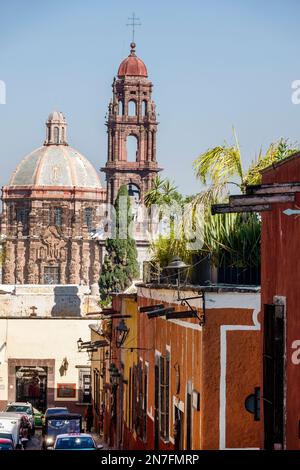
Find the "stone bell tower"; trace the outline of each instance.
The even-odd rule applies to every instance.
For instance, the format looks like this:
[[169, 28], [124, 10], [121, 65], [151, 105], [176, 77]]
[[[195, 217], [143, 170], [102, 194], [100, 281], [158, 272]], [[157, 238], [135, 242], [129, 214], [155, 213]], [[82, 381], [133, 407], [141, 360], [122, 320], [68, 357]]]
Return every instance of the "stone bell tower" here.
[[[152, 98], [152, 84], [148, 77], [147, 69], [144, 63], [135, 55], [136, 44], [132, 42], [129, 56], [123, 60], [118, 69], [118, 76], [112, 83], [113, 97], [109, 105], [107, 122], [108, 144], [108, 154], [106, 166], [101, 170], [106, 173], [107, 189], [107, 202], [113, 204], [121, 186], [125, 184], [129, 186], [129, 192], [138, 194], [139, 201], [143, 202], [145, 193], [149, 190], [156, 175], [161, 169], [157, 166], [156, 155], [156, 141], [157, 125], [155, 104]], [[133, 144], [133, 158], [129, 159], [129, 140], [131, 149]]]

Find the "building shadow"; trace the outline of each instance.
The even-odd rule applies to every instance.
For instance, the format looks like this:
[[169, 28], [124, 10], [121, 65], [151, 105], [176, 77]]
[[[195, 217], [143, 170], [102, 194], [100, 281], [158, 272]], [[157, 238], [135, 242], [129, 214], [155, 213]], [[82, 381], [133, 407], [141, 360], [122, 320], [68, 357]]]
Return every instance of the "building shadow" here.
[[51, 311], [51, 317], [81, 317], [81, 300], [79, 296], [79, 290], [77, 286], [72, 286], [63, 285], [54, 287], [54, 305]]

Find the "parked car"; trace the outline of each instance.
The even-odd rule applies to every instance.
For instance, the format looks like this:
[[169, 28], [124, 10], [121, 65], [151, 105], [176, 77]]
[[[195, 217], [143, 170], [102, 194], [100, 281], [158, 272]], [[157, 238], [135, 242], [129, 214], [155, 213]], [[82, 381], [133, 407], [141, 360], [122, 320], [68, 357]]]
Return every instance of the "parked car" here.
[[42, 412], [35, 408], [33, 408], [34, 414], [34, 420], [35, 428], [41, 428], [43, 426], [43, 422], [44, 414]]
[[45, 422], [42, 431], [42, 449], [47, 450], [48, 447], [53, 447], [57, 436], [61, 434], [71, 433], [75, 433], [77, 434], [82, 432], [82, 417], [80, 414], [68, 413], [63, 413], [59, 414], [51, 414], [45, 417]]
[[52, 408], [47, 408], [44, 416], [45, 420], [48, 416], [53, 415], [65, 413], [69, 413], [69, 411], [67, 407], [50, 407]]
[[7, 405], [5, 410], [6, 412], [10, 412], [26, 414], [30, 422], [31, 428], [31, 435], [33, 436], [35, 433], [35, 429], [34, 410], [32, 404], [28, 402], [12, 402]]
[[28, 418], [24, 415], [19, 413], [7, 412], [0, 412], [0, 439], [8, 439], [12, 441], [14, 449], [22, 449], [28, 441], [30, 433], [29, 422]]
[[102, 444], [98, 446], [90, 434], [80, 433], [76, 434], [72, 433], [68, 433], [66, 434], [62, 434], [57, 436], [53, 447], [48, 449], [55, 450], [73, 450], [71, 451], [78, 450], [99, 450], [103, 448]]
[[14, 450], [13, 440], [6, 438], [0, 438], [0, 451], [3, 450]]

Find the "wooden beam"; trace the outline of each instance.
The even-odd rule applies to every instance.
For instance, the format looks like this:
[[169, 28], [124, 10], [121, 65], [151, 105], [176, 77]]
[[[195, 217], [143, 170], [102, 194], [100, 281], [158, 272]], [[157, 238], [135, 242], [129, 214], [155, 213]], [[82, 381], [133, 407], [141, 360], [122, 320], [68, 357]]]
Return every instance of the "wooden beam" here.
[[213, 215], [218, 214], [230, 213], [251, 212], [257, 212], [268, 211], [272, 209], [271, 205], [267, 204], [261, 205], [262, 204], [255, 205], [241, 206], [237, 206], [233, 207], [228, 204], [216, 204], [212, 205], [211, 210]]
[[231, 207], [253, 205], [258, 205], [256, 204], [262, 205], [271, 203], [275, 203], [294, 202], [296, 196], [292, 193], [280, 193], [276, 194], [271, 194], [249, 195], [234, 195], [229, 197], [229, 204]]
[[197, 318], [197, 316], [195, 312], [191, 311], [178, 311], [180, 312], [175, 312], [166, 314], [166, 318], [167, 320], [174, 319], [194, 318]]
[[166, 316], [166, 314], [171, 313], [175, 310], [172, 306], [171, 308], [166, 308], [154, 310], [148, 313], [147, 312], [148, 319], [149, 319], [161, 316]]
[[295, 193], [300, 192], [300, 183], [282, 183], [280, 184], [270, 184], [254, 185], [250, 185], [246, 187], [246, 194], [252, 195], [255, 194], [266, 194], [289, 193]]

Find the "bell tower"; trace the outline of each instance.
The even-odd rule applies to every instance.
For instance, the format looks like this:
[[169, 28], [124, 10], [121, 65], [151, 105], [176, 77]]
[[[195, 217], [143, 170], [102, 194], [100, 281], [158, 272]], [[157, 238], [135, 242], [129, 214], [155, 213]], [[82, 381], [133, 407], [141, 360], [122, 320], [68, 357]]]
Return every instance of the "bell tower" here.
[[101, 169], [106, 174], [107, 188], [107, 202], [114, 204], [120, 187], [125, 184], [129, 186], [129, 191], [139, 193], [139, 201], [143, 202], [145, 193], [149, 190], [156, 175], [162, 169], [157, 166], [156, 155], [156, 141], [157, 125], [155, 104], [152, 98], [152, 84], [148, 77], [147, 69], [143, 61], [136, 56], [136, 44], [132, 42], [129, 56], [123, 60], [119, 67], [117, 76], [112, 83], [113, 95], [108, 108], [107, 128], [108, 138], [108, 152], [106, 166]]

